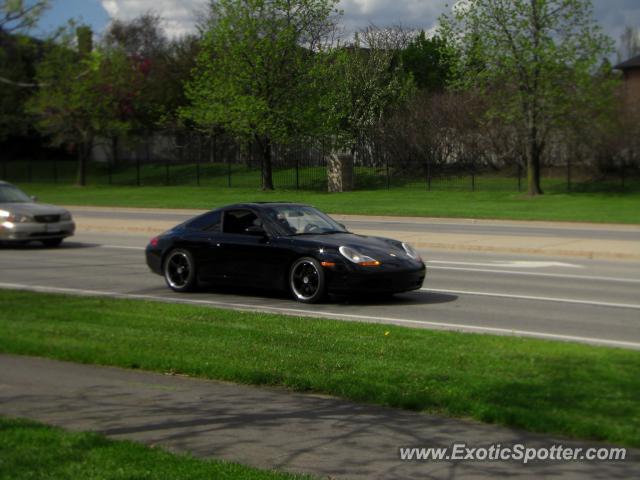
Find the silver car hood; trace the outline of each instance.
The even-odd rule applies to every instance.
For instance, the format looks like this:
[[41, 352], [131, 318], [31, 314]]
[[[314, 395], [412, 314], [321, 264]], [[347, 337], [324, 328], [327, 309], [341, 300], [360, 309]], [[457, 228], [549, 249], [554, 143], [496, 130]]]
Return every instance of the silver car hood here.
[[4, 210], [13, 214], [33, 216], [36, 215], [60, 215], [68, 212], [66, 209], [52, 205], [35, 203], [0, 203], [0, 210]]

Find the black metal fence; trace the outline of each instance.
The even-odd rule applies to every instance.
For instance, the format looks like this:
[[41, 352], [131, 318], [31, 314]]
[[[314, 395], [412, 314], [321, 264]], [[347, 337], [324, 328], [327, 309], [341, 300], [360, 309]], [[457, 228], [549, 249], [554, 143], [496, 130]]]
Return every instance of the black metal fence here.
[[[89, 162], [87, 174], [87, 185], [170, 186], [185, 185], [232, 188], [236, 187], [259, 188], [261, 182], [262, 154], [256, 144], [242, 144], [221, 138], [196, 137], [173, 143], [160, 155], [147, 147], [122, 155], [115, 162], [110, 155], [103, 155], [103, 160]], [[452, 162], [440, 163], [418, 158], [398, 161], [383, 148], [362, 145], [354, 151], [353, 176], [354, 188], [358, 190], [387, 189], [399, 187], [426, 190], [489, 191], [526, 191], [526, 178], [524, 168], [518, 163], [499, 166], [479, 161]], [[272, 152], [273, 181], [276, 189], [327, 190], [327, 156], [332, 149], [325, 141], [311, 141], [301, 145], [274, 145]], [[620, 165], [604, 168], [567, 162], [562, 165], [545, 165], [542, 170], [543, 188], [554, 191], [575, 191], [640, 189], [640, 172], [636, 169]], [[47, 183], [70, 184], [76, 181], [77, 163], [75, 159], [49, 158], [40, 155], [38, 159], [0, 159], [0, 178], [17, 183]]]

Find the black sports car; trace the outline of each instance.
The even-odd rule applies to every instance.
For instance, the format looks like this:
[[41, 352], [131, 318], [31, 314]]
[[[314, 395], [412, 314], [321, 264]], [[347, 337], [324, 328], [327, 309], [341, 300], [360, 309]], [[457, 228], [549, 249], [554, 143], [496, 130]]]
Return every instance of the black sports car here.
[[409, 245], [396, 240], [358, 235], [348, 232], [345, 227], [311, 206], [297, 204], [272, 202], [236, 204], [208, 212], [181, 224], [151, 240], [146, 249], [147, 264], [153, 272], [164, 276], [168, 286], [176, 292], [191, 291], [199, 282], [218, 283], [289, 290], [297, 300], [307, 303], [319, 302], [327, 293], [343, 294], [352, 293], [396, 293], [420, 289], [425, 278], [426, 268], [417, 251]]

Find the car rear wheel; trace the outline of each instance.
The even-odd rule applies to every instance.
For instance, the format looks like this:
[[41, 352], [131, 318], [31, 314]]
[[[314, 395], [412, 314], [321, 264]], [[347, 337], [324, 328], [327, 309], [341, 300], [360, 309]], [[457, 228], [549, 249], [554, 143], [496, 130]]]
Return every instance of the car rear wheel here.
[[177, 292], [185, 292], [193, 290], [197, 286], [196, 271], [195, 263], [193, 257], [189, 251], [182, 249], [175, 249], [170, 252], [165, 259], [163, 271], [165, 280], [168, 286], [173, 290]]
[[326, 293], [326, 285], [324, 272], [318, 261], [310, 257], [304, 257], [299, 259], [292, 265], [289, 276], [289, 286], [296, 300], [305, 303], [316, 303], [322, 300]]

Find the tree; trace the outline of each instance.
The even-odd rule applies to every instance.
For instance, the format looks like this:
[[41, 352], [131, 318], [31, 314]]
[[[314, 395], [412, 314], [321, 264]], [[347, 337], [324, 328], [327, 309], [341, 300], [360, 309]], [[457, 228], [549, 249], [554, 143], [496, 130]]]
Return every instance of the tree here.
[[36, 24], [45, 10], [49, 7], [49, 0], [40, 0], [28, 2], [24, 0], [0, 0], [0, 33], [12, 33], [27, 30]]
[[257, 142], [262, 152], [262, 189], [273, 190], [272, 171], [272, 146], [274, 142], [283, 143], [310, 132], [317, 127], [318, 84], [323, 73], [322, 54], [334, 28], [332, 16], [338, 0], [219, 0], [211, 2], [209, 21], [202, 40], [202, 48], [193, 77], [186, 85], [186, 94], [192, 105], [182, 110], [182, 117], [192, 121], [204, 129], [223, 128], [237, 137]]
[[96, 135], [107, 136], [126, 133], [131, 127], [130, 119], [134, 112], [137, 93], [135, 88], [142, 73], [123, 52], [115, 51], [93, 50], [90, 28], [80, 26], [77, 30], [77, 43], [69, 32], [58, 42], [48, 46], [44, 59], [38, 66], [36, 78], [41, 86], [28, 101], [27, 109], [36, 119], [36, 128], [42, 133], [50, 137], [54, 145], [74, 145], [78, 155], [78, 167], [77, 184], [86, 185], [87, 164], [90, 157]]
[[412, 73], [416, 86], [421, 90], [425, 90], [433, 92], [442, 92], [447, 86], [451, 78], [451, 73], [453, 60], [449, 57], [451, 50], [447, 49], [444, 40], [437, 36], [427, 38], [424, 31], [421, 31], [419, 35], [409, 42], [407, 46], [402, 52], [402, 59], [405, 69]]
[[335, 50], [332, 65], [332, 90], [325, 100], [328, 111], [328, 118], [339, 144], [345, 147], [353, 157], [358, 144], [363, 141], [379, 127], [384, 116], [400, 105], [413, 94], [414, 86], [411, 76], [403, 69], [401, 52], [407, 41], [406, 33], [400, 29], [389, 28], [381, 29], [372, 26], [356, 34], [351, 45]]
[[541, 194], [540, 175], [541, 160], [551, 133], [559, 127], [567, 111], [575, 111], [575, 105], [584, 104], [591, 92], [591, 80], [601, 60], [612, 51], [612, 42], [593, 21], [590, 0], [469, 0], [455, 6], [451, 14], [441, 17], [440, 33], [451, 47], [457, 49], [460, 54], [456, 67], [456, 87], [466, 89], [474, 89], [489, 99], [489, 116], [498, 116], [507, 122], [519, 126], [526, 139], [528, 191], [530, 195]]
[[4, 140], [11, 135], [24, 135], [29, 128], [30, 119], [25, 114], [24, 105], [34, 86], [35, 65], [40, 55], [40, 42], [29, 37], [24, 33], [35, 24], [49, 4], [47, 0], [28, 2], [21, 0], [0, 0], [0, 141]]
[[635, 26], [626, 26], [624, 31], [620, 38], [620, 45], [617, 52], [618, 62], [622, 62], [635, 56], [640, 54], [640, 29]]

